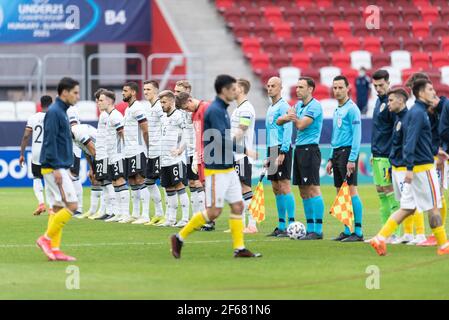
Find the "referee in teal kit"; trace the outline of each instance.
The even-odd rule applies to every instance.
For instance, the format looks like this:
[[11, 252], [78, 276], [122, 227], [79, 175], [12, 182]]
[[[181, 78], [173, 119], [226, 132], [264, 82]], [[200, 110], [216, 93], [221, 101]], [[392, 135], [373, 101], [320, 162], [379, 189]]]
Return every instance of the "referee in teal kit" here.
[[345, 180], [347, 180], [350, 190], [354, 215], [355, 229], [355, 233], [351, 234], [348, 225], [345, 229], [334, 241], [351, 242], [363, 241], [362, 224], [362, 217], [363, 207], [357, 191], [357, 182], [358, 160], [361, 142], [361, 116], [359, 108], [349, 97], [349, 82], [345, 76], [340, 75], [334, 78], [332, 90], [334, 95], [338, 102], [338, 106], [334, 112], [333, 121], [333, 127], [331, 143], [332, 148], [329, 160], [326, 169], [328, 174], [334, 173], [334, 184], [337, 189], [337, 193]]

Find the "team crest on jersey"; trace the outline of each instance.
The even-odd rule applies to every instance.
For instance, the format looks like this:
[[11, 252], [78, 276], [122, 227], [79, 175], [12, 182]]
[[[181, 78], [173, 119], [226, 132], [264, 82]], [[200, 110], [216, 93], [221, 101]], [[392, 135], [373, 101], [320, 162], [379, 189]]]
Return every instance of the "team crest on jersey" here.
[[401, 122], [399, 121], [396, 126], [396, 131], [399, 131], [401, 128]]
[[338, 118], [337, 121], [337, 126], [340, 128], [342, 125], [342, 118]]
[[380, 106], [380, 112], [383, 112], [386, 106], [385, 102], [384, 104], [383, 102]]

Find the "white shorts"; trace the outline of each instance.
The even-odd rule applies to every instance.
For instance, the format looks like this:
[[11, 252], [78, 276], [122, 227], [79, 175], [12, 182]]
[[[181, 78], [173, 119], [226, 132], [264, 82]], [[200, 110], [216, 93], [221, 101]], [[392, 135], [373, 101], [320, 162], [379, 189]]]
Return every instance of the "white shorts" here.
[[67, 203], [74, 203], [78, 202], [76, 192], [68, 169], [59, 169], [62, 179], [62, 183], [61, 188], [56, 184], [53, 173], [45, 174], [43, 175], [46, 186], [48, 186], [48, 191], [49, 202], [53, 204], [54, 206], [65, 207]]
[[209, 207], [223, 208], [225, 201], [232, 204], [243, 201], [241, 185], [239, 178], [236, 172], [233, 170], [226, 173], [222, 173], [206, 176], [205, 184], [206, 202], [206, 206]]
[[435, 168], [426, 171], [413, 173], [412, 184], [404, 183], [401, 194], [400, 205], [402, 209], [413, 209], [417, 208], [419, 211], [424, 212], [436, 208], [440, 208], [442, 207], [439, 184], [437, 174]]
[[400, 170], [396, 170], [392, 169], [392, 181], [395, 197], [396, 200], [400, 201], [401, 199], [402, 194], [404, 185], [404, 181], [406, 173], [406, 171]]

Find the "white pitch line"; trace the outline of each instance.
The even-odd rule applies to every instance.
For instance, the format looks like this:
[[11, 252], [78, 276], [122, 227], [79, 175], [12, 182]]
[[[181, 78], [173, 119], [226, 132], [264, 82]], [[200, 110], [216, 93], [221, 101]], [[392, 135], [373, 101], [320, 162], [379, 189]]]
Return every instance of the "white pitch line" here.
[[[164, 245], [168, 244], [168, 240], [167, 242], [133, 242], [125, 243], [127, 242], [121, 243], [92, 243], [70, 244], [65, 244], [64, 247], [91, 247], [114, 246], [134, 246], [157, 245]], [[21, 248], [27, 248], [36, 247], [36, 244], [6, 244], [4, 245], [0, 245], [0, 249]], [[228, 243], [232, 240], [209, 240], [207, 241], [190, 241], [186, 244], [203, 244], [224, 243]], [[277, 240], [245, 240], [245, 242], [277, 242]]]

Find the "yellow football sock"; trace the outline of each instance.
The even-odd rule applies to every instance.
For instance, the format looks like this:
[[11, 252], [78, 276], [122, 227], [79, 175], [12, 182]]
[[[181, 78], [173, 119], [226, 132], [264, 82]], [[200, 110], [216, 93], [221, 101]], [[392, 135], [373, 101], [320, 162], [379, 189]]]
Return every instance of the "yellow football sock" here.
[[187, 224], [187, 225], [183, 227], [179, 233], [179, 235], [181, 239], [182, 240], [186, 239], [194, 230], [199, 228], [208, 222], [206, 220], [205, 218], [206, 212], [199, 212], [194, 215], [193, 216]]
[[[56, 248], [60, 248], [60, 246], [62, 235], [62, 228], [51, 240], [51, 246], [53, 249]], [[47, 228], [50, 228], [50, 226], [54, 219], [55, 214], [49, 214], [48, 217], [48, 223]]]
[[447, 241], [447, 237], [446, 232], [443, 226], [441, 226], [434, 229], [432, 229], [432, 233], [433, 233], [437, 241], [438, 246], [440, 246], [444, 245]]
[[398, 226], [397, 222], [391, 217], [390, 217], [382, 228], [378, 234], [384, 238], [386, 238], [385, 239], [389, 237], [394, 233]]
[[230, 216], [229, 223], [230, 228], [233, 242], [233, 249], [241, 249], [245, 248], [244, 243], [243, 230], [244, 228], [242, 219], [240, 215], [231, 214]]
[[411, 215], [405, 218], [403, 222], [404, 229], [404, 233], [407, 234], [413, 234], [414, 221], [415, 215], [416, 214], [412, 215]]
[[51, 239], [55, 238], [65, 225], [71, 218], [72, 214], [67, 208], [63, 208], [55, 214], [50, 225], [49, 225], [47, 230], [46, 235]]
[[413, 216], [414, 217], [414, 221], [416, 233], [417, 235], [421, 235], [425, 234], [425, 221], [423, 212], [420, 212], [416, 210]]
[[441, 198], [442, 204], [442, 208], [440, 210], [441, 217], [442, 219], [442, 223], [444, 227], [445, 225], [447, 214], [447, 205], [446, 200], [444, 194]]
[[48, 217], [48, 221], [47, 228], [49, 228], [53, 220], [54, 216], [54, 214], [49, 214]]

